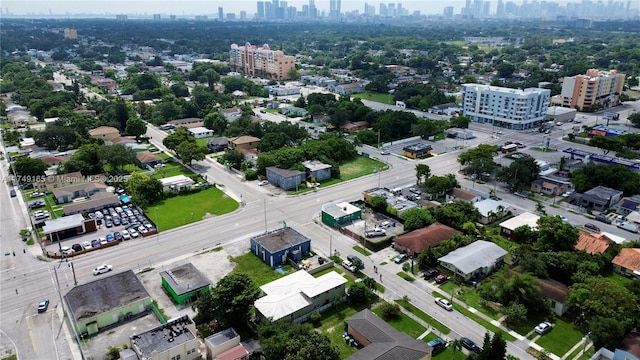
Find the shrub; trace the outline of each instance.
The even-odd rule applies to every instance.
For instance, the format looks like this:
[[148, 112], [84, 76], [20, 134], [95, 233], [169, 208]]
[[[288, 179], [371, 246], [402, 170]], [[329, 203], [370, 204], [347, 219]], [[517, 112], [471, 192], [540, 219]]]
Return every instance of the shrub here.
[[379, 310], [381, 317], [386, 320], [394, 319], [399, 317], [401, 311], [399, 305], [397, 304], [393, 304], [384, 302], [381, 306], [380, 304]]
[[316, 328], [321, 326], [321, 316], [319, 312], [313, 312], [310, 316], [309, 321], [310, 319], [311, 324]]
[[250, 169], [245, 171], [245, 178], [247, 181], [256, 180], [258, 179], [258, 174], [257, 170]]

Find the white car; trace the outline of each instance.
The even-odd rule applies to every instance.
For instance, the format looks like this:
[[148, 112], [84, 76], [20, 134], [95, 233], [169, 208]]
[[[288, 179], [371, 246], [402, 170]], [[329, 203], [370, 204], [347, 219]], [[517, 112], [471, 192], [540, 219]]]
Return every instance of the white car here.
[[137, 238], [139, 235], [138, 231], [137, 231], [134, 229], [130, 229], [129, 232], [129, 236], [130, 234], [131, 238]]
[[100, 237], [99, 240], [100, 244], [107, 244], [107, 239], [104, 237]]
[[382, 149], [380, 153], [382, 155], [389, 155], [390, 153], [390, 151], [386, 149]]
[[534, 330], [535, 330], [536, 333], [540, 335], [544, 335], [545, 334], [551, 330], [553, 326], [552, 325], [550, 322], [545, 321], [537, 325]]
[[85, 249], [89, 249], [92, 248], [91, 242], [87, 241], [86, 240], [83, 244], [83, 246]]
[[111, 265], [104, 264], [98, 267], [96, 267], [93, 271], [93, 276], [109, 272], [110, 271], [113, 269]]
[[435, 301], [436, 304], [448, 311], [453, 311], [453, 306], [448, 300], [441, 298], [436, 298]]
[[69, 247], [65, 246], [61, 248], [61, 253], [65, 255], [69, 254], [74, 252], [74, 250]]
[[131, 238], [131, 236], [128, 230], [123, 230], [122, 229], [121, 234], [124, 240], [130, 240]]
[[264, 186], [269, 184], [269, 181], [267, 180], [263, 180], [259, 182], [258, 185], [260, 186]]

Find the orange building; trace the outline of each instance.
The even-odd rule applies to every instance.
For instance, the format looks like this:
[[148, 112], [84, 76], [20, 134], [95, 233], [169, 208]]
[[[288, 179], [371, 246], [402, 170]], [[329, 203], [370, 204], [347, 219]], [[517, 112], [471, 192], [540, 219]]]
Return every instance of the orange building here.
[[589, 69], [585, 75], [576, 75], [572, 77], [565, 77], [563, 83], [561, 94], [562, 102], [562, 107], [577, 108], [580, 112], [584, 109], [589, 109], [596, 104], [601, 104], [606, 108], [619, 105], [619, 96], [623, 89], [625, 78], [625, 74], [619, 74], [615, 69], [608, 72], [600, 71], [596, 69]]
[[280, 80], [285, 80], [290, 78], [293, 69], [295, 69], [295, 56], [285, 55], [281, 50], [270, 50], [268, 43], [259, 48], [247, 42], [243, 47], [236, 44], [231, 44], [230, 57], [230, 66], [236, 71], [246, 74], [253, 75]]

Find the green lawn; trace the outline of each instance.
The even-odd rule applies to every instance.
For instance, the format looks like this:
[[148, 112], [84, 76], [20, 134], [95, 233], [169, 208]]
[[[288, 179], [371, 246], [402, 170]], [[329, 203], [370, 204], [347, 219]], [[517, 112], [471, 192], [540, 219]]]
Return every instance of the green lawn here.
[[365, 256], [368, 256], [372, 254], [361, 246], [353, 246], [353, 249], [361, 254]]
[[410, 303], [400, 299], [394, 301], [408, 311], [427, 323], [439, 331], [444, 334], [450, 334], [450, 329], [443, 324], [433, 318], [432, 317]]
[[386, 166], [383, 162], [377, 160], [362, 156], [358, 156], [357, 158], [347, 163], [340, 165], [340, 174], [343, 181], [349, 180], [374, 173], [378, 171]]
[[561, 357], [583, 338], [584, 334], [580, 331], [571, 323], [558, 319], [555, 323], [553, 329], [548, 333], [540, 337], [536, 342], [537, 344], [541, 346], [546, 350], [560, 357]]
[[185, 167], [181, 164], [177, 162], [168, 162], [163, 168], [155, 169], [155, 173], [152, 177], [158, 179], [180, 175], [184, 175], [188, 177], [195, 175], [192, 171]]
[[411, 276], [406, 274], [403, 272], [399, 272], [395, 275], [397, 275], [402, 278], [406, 280], [407, 281], [412, 282], [416, 280], [415, 278]]
[[467, 355], [466, 355], [460, 350], [459, 350], [454, 353], [453, 349], [449, 346], [447, 346], [444, 351], [443, 351], [432, 357], [432, 359], [439, 360], [439, 359], [454, 360], [463, 360], [467, 359]]
[[346, 344], [343, 338], [343, 335], [345, 331], [344, 320], [345, 319], [353, 315], [363, 309], [351, 307], [348, 303], [343, 303], [322, 313], [321, 326], [317, 329], [328, 336], [332, 344], [338, 347], [340, 351], [340, 358], [343, 359], [349, 357], [359, 349], [357, 349]]
[[355, 94], [350, 95], [354, 98], [358, 98], [382, 103], [391, 105], [395, 105], [395, 103], [392, 95], [385, 93], [380, 93], [367, 92], [363, 93]]
[[213, 137], [210, 137], [206, 138], [200, 138], [196, 139], [196, 143], [197, 145], [207, 147], [208, 143], [209, 140], [213, 139]]
[[490, 306], [482, 306], [482, 300], [479, 295], [476, 289], [472, 287], [464, 285], [459, 285], [452, 282], [448, 282], [440, 286], [441, 288], [449, 293], [454, 292], [454, 297], [464, 302], [468, 305], [474, 308], [495, 320], [499, 319], [501, 316], [501, 314]]
[[207, 214], [216, 215], [220, 215], [235, 211], [238, 207], [238, 203], [234, 200], [215, 187], [214, 187], [192, 194], [177, 196], [159, 201], [149, 206], [146, 210], [146, 215], [157, 225], [159, 230], [163, 231], [167, 230], [202, 220]]
[[274, 270], [254, 254], [250, 252], [247, 254], [231, 258], [232, 262], [237, 263], [232, 272], [233, 273], [242, 274], [246, 274], [258, 287], [268, 283], [284, 276]]
[[[406, 334], [415, 339], [427, 330], [423, 326], [403, 313], [400, 313], [400, 315], [398, 318], [389, 320], [386, 322], [388, 323], [397, 330]], [[376, 313], [377, 306], [371, 310]]]
[[[488, 330], [494, 333], [501, 332], [503, 333], [503, 339], [509, 342], [517, 340], [513, 336], [508, 333], [504, 332], [503, 330], [476, 314], [471, 312], [462, 306], [455, 303], [453, 305], [455, 310], [459, 312], [465, 316], [471, 319], [487, 329]], [[432, 292], [432, 296], [437, 297], [447, 298], [447, 297], [435, 291]]]

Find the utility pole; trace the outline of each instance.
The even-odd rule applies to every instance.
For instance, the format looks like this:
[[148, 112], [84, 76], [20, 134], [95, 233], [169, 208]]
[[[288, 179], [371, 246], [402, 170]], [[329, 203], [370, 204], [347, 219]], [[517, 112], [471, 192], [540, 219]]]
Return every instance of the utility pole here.
[[69, 265], [71, 267], [74, 280], [74, 286], [77, 286], [77, 280], [75, 270], [73, 263], [74, 262], [70, 262]]

